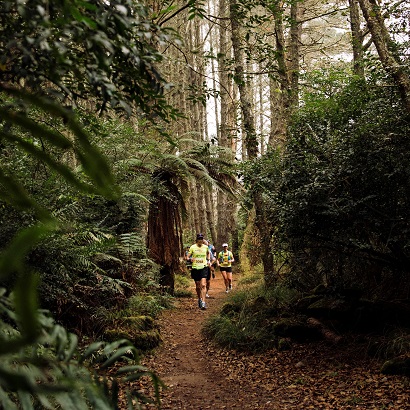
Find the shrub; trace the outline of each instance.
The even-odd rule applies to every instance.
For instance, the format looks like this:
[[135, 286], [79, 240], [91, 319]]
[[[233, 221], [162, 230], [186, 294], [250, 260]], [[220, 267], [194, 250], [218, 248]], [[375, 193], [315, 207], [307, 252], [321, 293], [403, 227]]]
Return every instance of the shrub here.
[[398, 104], [398, 99], [390, 87], [355, 79], [330, 98], [319, 98], [308, 103], [295, 117], [290, 132], [290, 138], [284, 157], [282, 182], [276, 196], [277, 205], [272, 216], [278, 223], [278, 244], [286, 254], [291, 274], [287, 276], [290, 285], [300, 290], [310, 289], [322, 283], [333, 289], [360, 288], [367, 297], [396, 298], [406, 297], [410, 289], [408, 270], [410, 243], [410, 170], [406, 164], [410, 149], [410, 127], [405, 114]]

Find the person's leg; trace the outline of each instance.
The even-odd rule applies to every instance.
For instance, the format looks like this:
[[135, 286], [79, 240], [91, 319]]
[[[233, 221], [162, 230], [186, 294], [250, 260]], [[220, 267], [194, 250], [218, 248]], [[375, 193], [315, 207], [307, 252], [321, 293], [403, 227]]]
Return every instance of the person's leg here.
[[204, 302], [205, 301], [206, 293], [206, 278], [202, 278], [200, 282], [200, 292], [201, 298]]
[[226, 273], [227, 277], [228, 287], [230, 289], [232, 289], [232, 272], [228, 272]]
[[209, 298], [209, 296], [208, 292], [210, 288], [211, 274], [211, 268], [209, 267], [207, 267], [207, 271], [206, 284], [206, 297]]
[[201, 294], [200, 301], [201, 299], [200, 308], [202, 309], [206, 309], [206, 305], [205, 301], [206, 295], [206, 277], [205, 277], [201, 279], [200, 284], [200, 296]]
[[227, 292], [229, 289], [229, 284], [227, 276], [227, 272], [225, 270], [221, 270], [221, 273], [223, 277], [226, 290]]
[[195, 281], [196, 288], [196, 292], [199, 300], [200, 298], [201, 300], [201, 282], [199, 281]]
[[201, 307], [202, 302], [201, 297], [201, 290], [200, 279], [201, 281], [200, 272], [197, 271], [199, 270], [193, 269], [191, 271], [191, 278], [194, 280], [195, 284], [195, 289], [197, 294], [198, 300], [198, 307], [202, 308]]

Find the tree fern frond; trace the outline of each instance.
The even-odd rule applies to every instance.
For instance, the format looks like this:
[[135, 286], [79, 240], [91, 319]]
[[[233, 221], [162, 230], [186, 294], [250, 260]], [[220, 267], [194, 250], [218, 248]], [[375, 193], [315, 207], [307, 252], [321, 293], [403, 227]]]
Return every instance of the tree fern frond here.
[[141, 256], [145, 255], [146, 250], [144, 241], [142, 237], [136, 233], [126, 233], [119, 235], [118, 240], [116, 247], [117, 251], [123, 259], [127, 260], [131, 258], [135, 255]]

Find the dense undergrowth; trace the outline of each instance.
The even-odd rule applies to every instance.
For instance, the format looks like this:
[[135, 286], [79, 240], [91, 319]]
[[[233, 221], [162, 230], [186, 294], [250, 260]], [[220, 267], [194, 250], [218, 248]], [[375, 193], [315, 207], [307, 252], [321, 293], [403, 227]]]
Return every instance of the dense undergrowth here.
[[[209, 318], [204, 325], [203, 334], [224, 348], [251, 353], [262, 352], [273, 348], [280, 351], [292, 349], [293, 343], [312, 343], [324, 340], [337, 349], [344, 345], [357, 345], [367, 356], [380, 360], [381, 371], [387, 374], [399, 374], [410, 375], [409, 357], [410, 353], [410, 329], [407, 315], [397, 322], [397, 318], [391, 317], [383, 321], [383, 326], [376, 326], [375, 323], [380, 323], [381, 318], [377, 303], [362, 303], [358, 300], [349, 305], [349, 298], [321, 297], [319, 293], [307, 295], [290, 288], [284, 283], [268, 287], [261, 273], [247, 274], [240, 276], [236, 290], [228, 296], [219, 313]], [[370, 326], [358, 325], [352, 318], [357, 313], [365, 317]]]

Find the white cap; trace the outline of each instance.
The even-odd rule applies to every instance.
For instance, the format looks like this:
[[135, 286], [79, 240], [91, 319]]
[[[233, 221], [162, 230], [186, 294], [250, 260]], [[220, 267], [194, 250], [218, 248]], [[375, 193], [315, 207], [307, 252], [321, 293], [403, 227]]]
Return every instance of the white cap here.
[[228, 244], [227, 243], [223, 243], [222, 246], [222, 247], [226, 247], [224, 246], [228, 247]]

